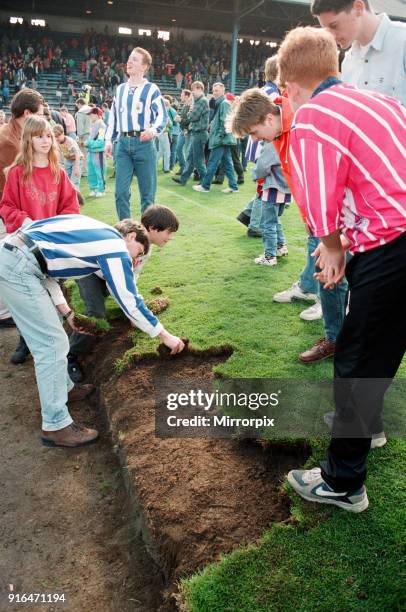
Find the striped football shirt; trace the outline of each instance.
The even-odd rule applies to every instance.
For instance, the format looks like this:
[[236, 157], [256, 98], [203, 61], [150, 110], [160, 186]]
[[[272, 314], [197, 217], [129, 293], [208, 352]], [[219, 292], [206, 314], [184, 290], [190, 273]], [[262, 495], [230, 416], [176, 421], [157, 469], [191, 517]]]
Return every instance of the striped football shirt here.
[[159, 88], [153, 83], [147, 81], [137, 87], [130, 87], [129, 82], [118, 85], [109, 116], [108, 127], [106, 134], [106, 141], [110, 142], [115, 139], [121, 134], [125, 132], [140, 131], [151, 129], [157, 134], [161, 133], [166, 126], [168, 116], [164, 101]]
[[406, 111], [395, 99], [340, 83], [332, 86], [315, 96], [297, 111], [292, 128], [290, 142], [290, 158], [296, 198], [304, 213], [311, 231], [315, 236], [322, 237], [341, 229], [351, 243], [351, 252], [362, 252], [388, 243], [406, 231]]
[[49, 277], [56, 279], [65, 279], [72, 278], [79, 279], [94, 273], [100, 277], [105, 279], [110, 293], [129, 319], [140, 329], [155, 338], [164, 328], [145, 305], [142, 296], [138, 293], [134, 279], [132, 260], [122, 236], [117, 230], [99, 221], [83, 215], [61, 215], [34, 222], [22, 230], [40, 249], [47, 263]]

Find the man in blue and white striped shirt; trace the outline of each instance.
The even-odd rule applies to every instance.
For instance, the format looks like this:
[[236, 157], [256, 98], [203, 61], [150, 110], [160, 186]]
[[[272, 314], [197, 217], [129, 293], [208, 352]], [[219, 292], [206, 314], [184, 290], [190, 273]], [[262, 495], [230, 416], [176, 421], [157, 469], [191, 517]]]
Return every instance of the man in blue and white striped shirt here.
[[117, 213], [120, 220], [131, 217], [130, 207], [131, 183], [134, 173], [137, 178], [141, 202], [141, 213], [155, 201], [157, 178], [155, 137], [163, 131], [167, 123], [167, 111], [159, 88], [144, 77], [152, 62], [151, 54], [144, 49], [137, 47], [131, 52], [127, 62], [127, 72], [129, 79], [126, 83], [120, 84], [117, 88], [111, 109], [106, 137], [106, 155], [112, 157], [112, 140], [118, 140], [115, 152], [116, 182], [115, 196]]
[[7, 305], [34, 358], [42, 415], [42, 441], [48, 446], [80, 446], [97, 438], [97, 431], [74, 425], [66, 405], [69, 391], [74, 387], [67, 373], [67, 357], [69, 343], [60, 321], [60, 314], [76, 332], [74, 314], [69, 308], [56, 279], [82, 278], [93, 273], [105, 279], [110, 292], [132, 324], [153, 337], [159, 337], [173, 354], [183, 351], [184, 344], [178, 337], [171, 335], [145, 305], [134, 283], [133, 261], [149, 251], [149, 241], [145, 230], [136, 222], [126, 224], [125, 234], [103, 223], [83, 215], [63, 215], [33, 222], [25, 228], [6, 238], [0, 245], [0, 294]]

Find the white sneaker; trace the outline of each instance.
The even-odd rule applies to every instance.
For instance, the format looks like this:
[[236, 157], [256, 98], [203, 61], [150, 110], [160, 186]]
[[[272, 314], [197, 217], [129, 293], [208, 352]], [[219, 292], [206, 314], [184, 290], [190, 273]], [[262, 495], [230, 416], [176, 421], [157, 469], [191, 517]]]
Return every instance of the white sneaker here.
[[331, 504], [348, 511], [356, 513], [360, 513], [368, 508], [369, 503], [365, 486], [363, 486], [355, 492], [337, 492], [330, 487], [324, 480], [321, 475], [321, 469], [316, 467], [311, 470], [291, 470], [288, 474], [287, 478], [289, 483], [296, 492], [303, 498], [308, 501], [325, 504]]
[[96, 194], [96, 198], [104, 197], [107, 194], [104, 192], [97, 192]]
[[276, 256], [279, 257], [285, 256], [288, 255], [288, 248], [286, 244], [278, 248], [277, 251]]
[[204, 193], [209, 193], [209, 190], [204, 188], [202, 185], [193, 185], [193, 190]]
[[300, 313], [300, 318], [304, 320], [309, 321], [318, 320], [323, 318], [322, 308], [320, 303], [319, 301], [317, 302]]
[[235, 193], [239, 192], [239, 191], [238, 187], [237, 189], [233, 189], [229, 187], [226, 188], [221, 190], [223, 194], [224, 193]]
[[370, 448], [372, 449], [384, 447], [387, 442], [387, 439], [385, 433], [381, 432], [376, 434], [372, 434]]
[[319, 300], [316, 294], [308, 293], [303, 292], [300, 288], [298, 282], [293, 284], [290, 288], [284, 291], [277, 293], [273, 296], [273, 301], [280, 303], [290, 303], [293, 299], [297, 299], [307, 301], [311, 301], [315, 302]]
[[90, 191], [88, 195], [91, 197], [93, 197], [97, 195], [97, 192], [95, 191]]
[[273, 266], [277, 265], [277, 261], [276, 257], [269, 257], [265, 255], [265, 253], [260, 256], [254, 259], [254, 261], [256, 264], [268, 266]]

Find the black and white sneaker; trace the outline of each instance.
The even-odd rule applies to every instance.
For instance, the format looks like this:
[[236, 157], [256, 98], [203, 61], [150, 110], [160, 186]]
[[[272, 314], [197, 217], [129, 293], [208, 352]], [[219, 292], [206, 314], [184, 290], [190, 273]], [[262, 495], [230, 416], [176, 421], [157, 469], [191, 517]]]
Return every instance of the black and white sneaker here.
[[310, 470], [293, 470], [288, 473], [288, 482], [297, 493], [303, 498], [308, 501], [319, 503], [334, 505], [351, 512], [359, 513], [365, 510], [369, 504], [365, 486], [363, 486], [357, 491], [352, 493], [346, 492], [336, 492], [325, 482], [321, 475], [321, 469], [317, 467]]

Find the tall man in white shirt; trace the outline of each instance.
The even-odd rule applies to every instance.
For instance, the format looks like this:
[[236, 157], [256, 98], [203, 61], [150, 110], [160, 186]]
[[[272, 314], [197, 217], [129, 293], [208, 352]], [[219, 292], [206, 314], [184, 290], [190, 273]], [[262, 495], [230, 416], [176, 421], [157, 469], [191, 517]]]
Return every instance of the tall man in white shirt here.
[[317, 17], [320, 25], [332, 33], [338, 45], [343, 49], [349, 49], [346, 54], [342, 66], [342, 77], [343, 81], [361, 88], [370, 90], [394, 97], [406, 107], [406, 23], [391, 21], [385, 13], [377, 15], [372, 12], [369, 0], [313, 0], [311, 7], [312, 14]]
[[130, 206], [131, 192], [130, 188], [133, 175], [137, 177], [142, 213], [149, 205], [154, 203], [157, 183], [156, 158], [156, 148], [153, 140], [165, 128], [167, 120], [167, 111], [159, 88], [144, 77], [151, 65], [152, 61], [151, 55], [144, 49], [137, 47], [131, 53], [127, 62], [127, 73], [130, 79], [125, 83], [120, 84], [117, 88], [111, 109], [106, 137], [106, 155], [112, 157], [112, 140], [118, 138], [115, 156], [116, 174], [115, 193], [117, 213], [120, 220], [131, 217]]

